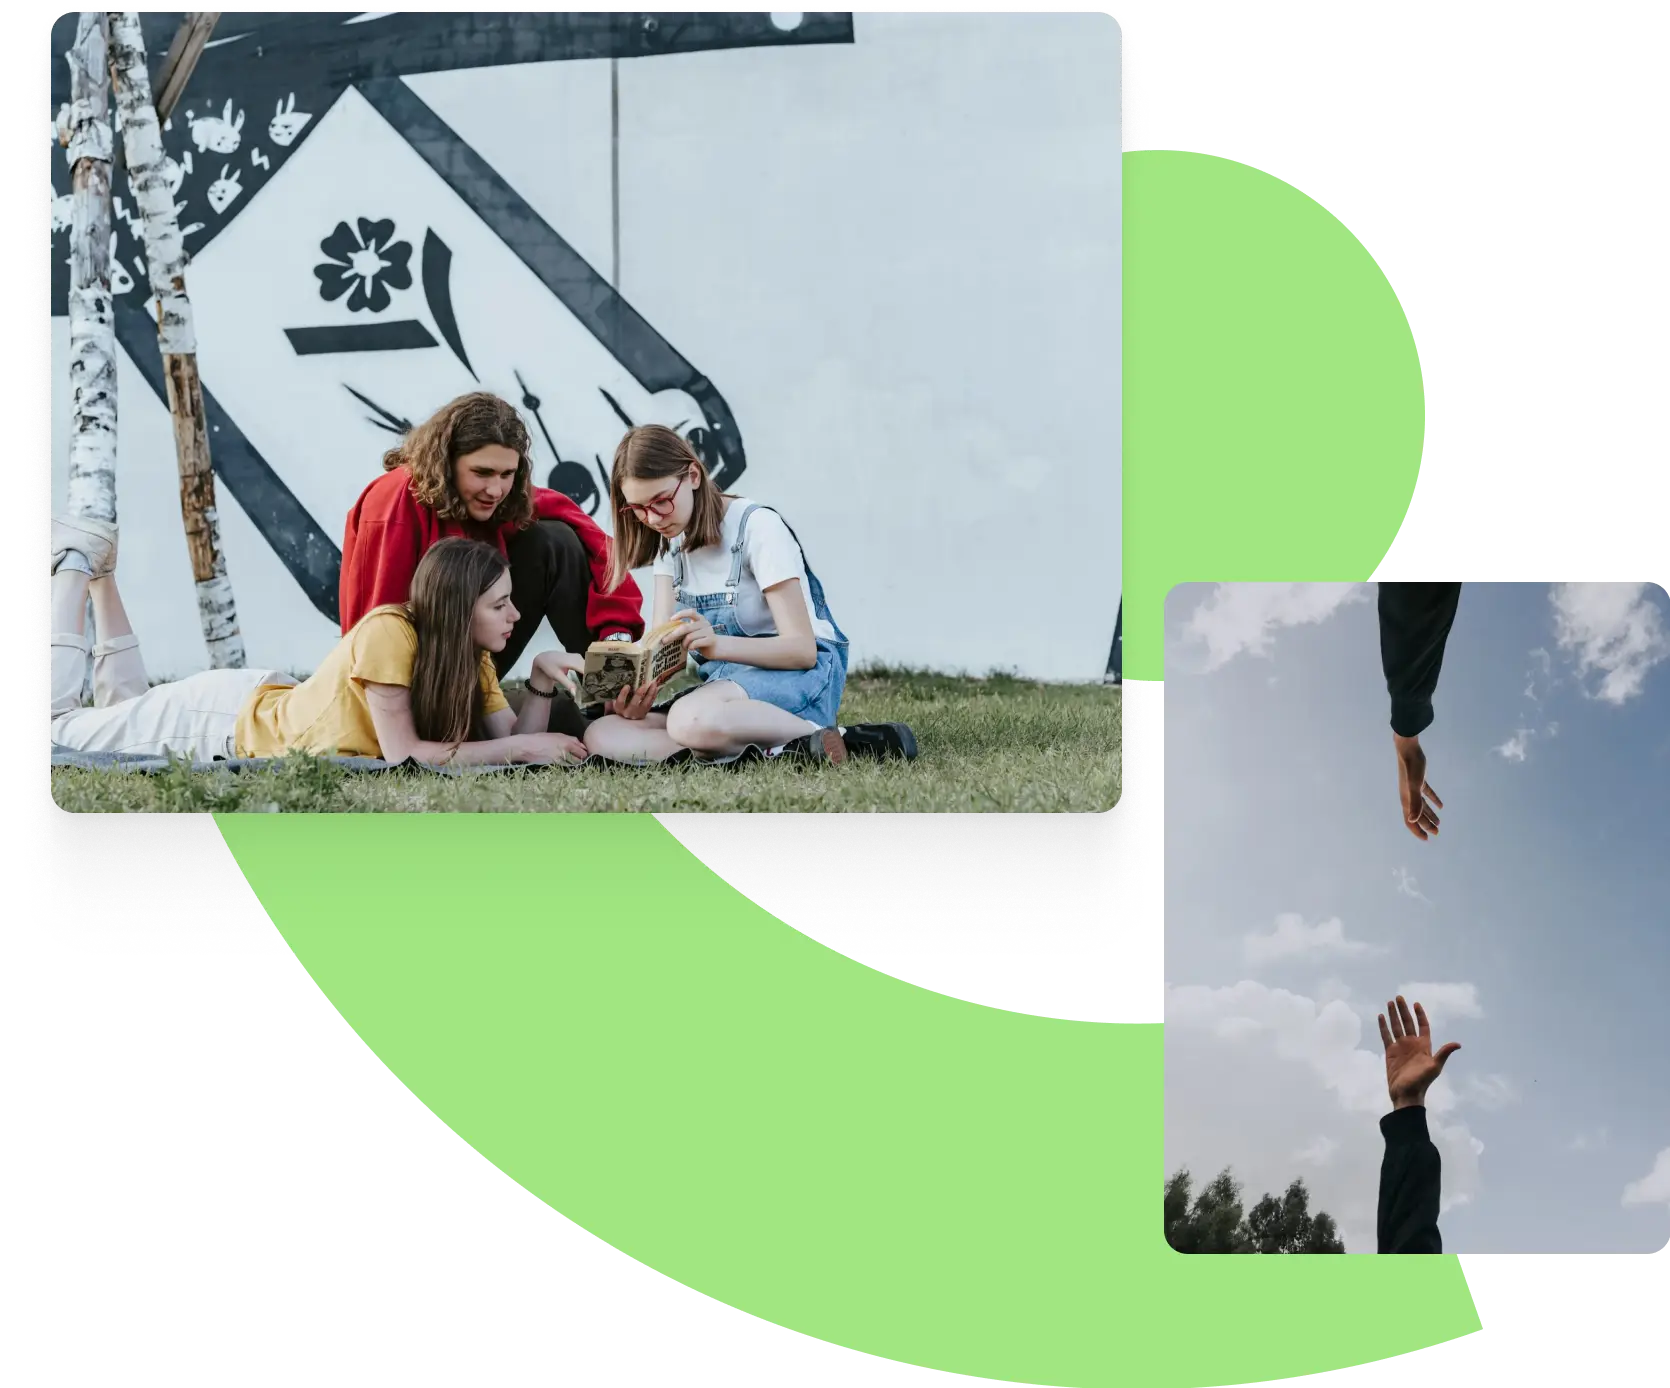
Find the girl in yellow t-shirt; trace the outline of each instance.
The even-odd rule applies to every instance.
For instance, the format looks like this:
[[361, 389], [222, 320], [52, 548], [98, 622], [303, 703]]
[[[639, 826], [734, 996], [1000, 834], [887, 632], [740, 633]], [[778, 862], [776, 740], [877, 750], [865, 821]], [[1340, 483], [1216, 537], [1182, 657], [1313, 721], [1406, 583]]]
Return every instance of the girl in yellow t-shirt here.
[[[584, 759], [585, 748], [576, 738], [546, 731], [557, 682], [569, 684], [582, 659], [560, 651], [536, 657], [521, 714], [512, 712], [495, 676], [492, 655], [503, 648], [517, 620], [507, 562], [493, 546], [465, 539], [446, 539], [429, 548], [415, 569], [408, 603], [371, 610], [345, 635], [310, 678], [299, 683], [273, 670], [214, 669], [151, 687], [115, 583], [116, 527], [80, 516], [53, 519], [52, 741], [72, 751], [184, 756], [196, 761], [281, 755], [292, 750], [434, 764], [548, 763]], [[89, 648], [83, 616], [90, 598], [100, 644]], [[93, 707], [79, 705], [89, 659], [92, 663]]]

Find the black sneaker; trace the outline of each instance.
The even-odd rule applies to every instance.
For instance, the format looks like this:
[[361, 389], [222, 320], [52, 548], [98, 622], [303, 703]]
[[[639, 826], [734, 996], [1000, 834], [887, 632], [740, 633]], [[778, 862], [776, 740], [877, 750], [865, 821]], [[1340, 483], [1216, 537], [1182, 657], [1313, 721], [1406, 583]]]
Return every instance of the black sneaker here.
[[794, 739], [782, 746], [780, 755], [794, 760], [834, 764], [841, 764], [847, 759], [849, 752], [840, 730], [834, 727], [827, 727]]
[[849, 756], [880, 760], [899, 759], [911, 760], [916, 758], [918, 753], [917, 741], [910, 727], [902, 723], [853, 724], [841, 730], [841, 739]]

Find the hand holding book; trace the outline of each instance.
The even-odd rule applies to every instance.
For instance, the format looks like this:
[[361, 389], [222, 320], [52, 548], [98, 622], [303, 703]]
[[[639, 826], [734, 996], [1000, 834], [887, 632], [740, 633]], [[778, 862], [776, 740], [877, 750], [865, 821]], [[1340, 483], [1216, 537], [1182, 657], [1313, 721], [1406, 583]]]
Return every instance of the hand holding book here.
[[623, 693], [634, 692], [634, 703], [684, 669], [688, 659], [683, 639], [691, 624], [682, 614], [649, 631], [637, 642], [595, 641], [588, 647], [580, 682], [582, 702], [591, 708], [600, 705], [613, 708]]
[[709, 621], [694, 609], [684, 609], [674, 614], [672, 621], [687, 623], [688, 629], [681, 640], [686, 654], [711, 655], [710, 648], [717, 638], [717, 634]]

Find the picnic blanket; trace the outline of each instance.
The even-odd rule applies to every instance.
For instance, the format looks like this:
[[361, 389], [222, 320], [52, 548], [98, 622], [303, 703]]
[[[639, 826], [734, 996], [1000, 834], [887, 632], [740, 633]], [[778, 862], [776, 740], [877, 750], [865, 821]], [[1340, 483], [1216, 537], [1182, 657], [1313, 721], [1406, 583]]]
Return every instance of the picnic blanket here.
[[[763, 759], [769, 754], [765, 749], [754, 746], [721, 758], [701, 758], [687, 748], [662, 761], [637, 763], [609, 762], [593, 755], [579, 762], [563, 764], [512, 763], [463, 766], [430, 765], [410, 758], [396, 763], [365, 757], [332, 757], [324, 759], [350, 773], [380, 773], [400, 771], [418, 771], [447, 776], [501, 774], [518, 771], [570, 770], [596, 765], [645, 765], [675, 766], [690, 763], [719, 766], [736, 766]], [[170, 762], [166, 756], [106, 752], [90, 753], [76, 751], [53, 743], [51, 766], [123, 773], [156, 774], [169, 770]], [[278, 763], [278, 758], [231, 758], [190, 764], [191, 771], [211, 772], [220, 769], [233, 772], [258, 771]]]

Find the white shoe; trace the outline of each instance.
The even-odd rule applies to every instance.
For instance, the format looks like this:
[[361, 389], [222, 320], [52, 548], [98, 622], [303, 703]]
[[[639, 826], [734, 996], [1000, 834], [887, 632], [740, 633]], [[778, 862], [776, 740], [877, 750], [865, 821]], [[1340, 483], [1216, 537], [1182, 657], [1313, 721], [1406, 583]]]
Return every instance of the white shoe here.
[[78, 515], [73, 517], [54, 516], [52, 523], [52, 568], [55, 573], [69, 550], [79, 552], [86, 558], [91, 568], [93, 578], [102, 578], [114, 571], [117, 554], [118, 531], [116, 525]]

